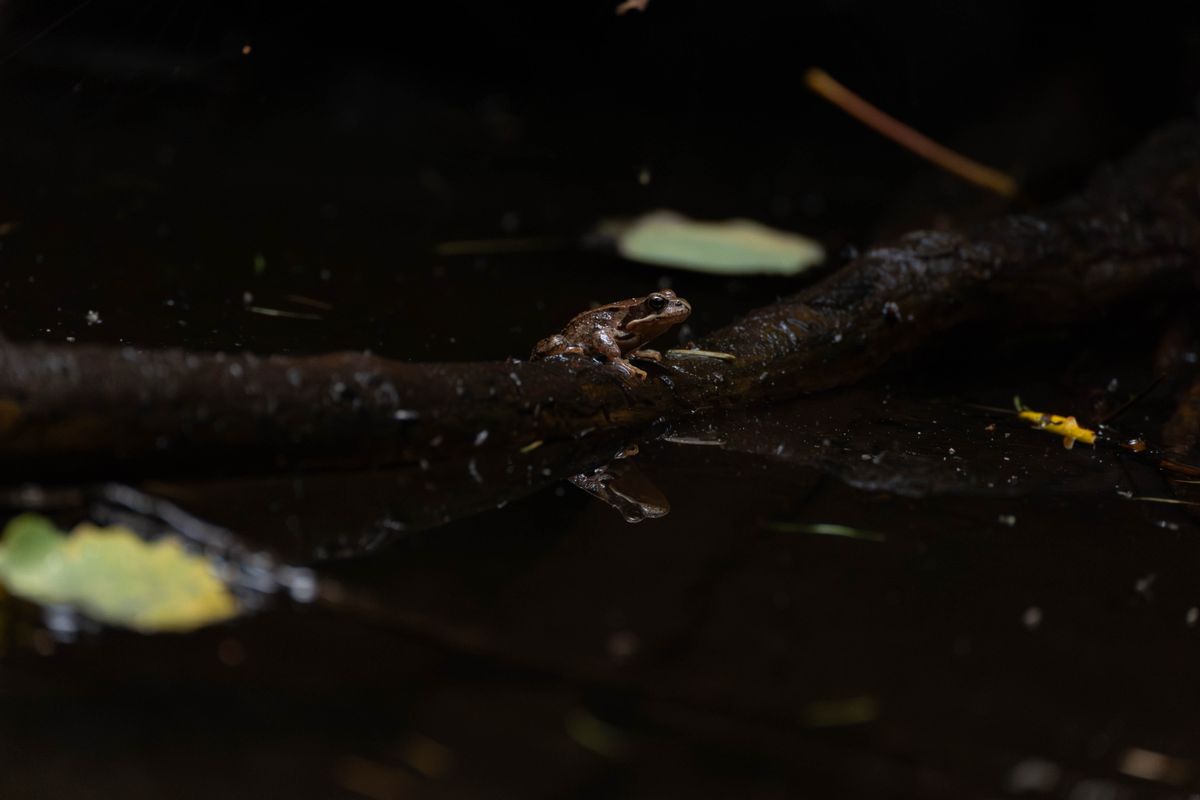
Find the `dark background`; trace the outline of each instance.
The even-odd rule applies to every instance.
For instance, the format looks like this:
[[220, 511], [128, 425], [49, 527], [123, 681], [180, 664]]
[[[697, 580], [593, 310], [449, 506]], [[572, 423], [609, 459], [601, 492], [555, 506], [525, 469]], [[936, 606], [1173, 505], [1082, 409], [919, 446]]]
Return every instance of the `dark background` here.
[[[1002, 406], [1017, 392], [1054, 410], [1080, 408], [1117, 375], [1123, 388], [1145, 385], [1157, 332], [1129, 319], [1104, 331], [1058, 331], [1054, 346], [949, 349], [863, 388], [689, 433], [743, 439], [743, 450], [647, 443], [640, 458], [673, 503], [670, 517], [636, 526], [565, 486], [319, 570], [357, 592], [360, 607], [281, 607], [190, 636], [151, 637], [101, 630], [70, 644], [49, 641], [33, 608], [0, 619], [0, 796], [11, 797], [923, 797], [1187, 798], [1200, 787], [1196, 633], [1198, 530], [1185, 509], [1127, 502], [1113, 492], [1169, 493], [1160, 475], [1100, 451], [1066, 450], [1045, 434], [966, 410], [958, 394]], [[518, 356], [580, 309], [670, 283], [697, 309], [682, 336], [701, 334], [802, 285], [804, 279], [734, 279], [647, 268], [578, 244], [600, 219], [665, 207], [700, 217], [746, 216], [824, 241], [834, 267], [859, 248], [906, 229], [990, 217], [1009, 207], [885, 141], [802, 88], [803, 70], [817, 65], [903, 121], [1021, 180], [1021, 209], [1056, 200], [1164, 122], [1195, 115], [1200, 87], [1200, 29], [1195, 12], [1151, 4], [1075, 8], [1046, 3], [671, 2], [617, 18], [614, 1], [362, 3], [0, 0], [0, 330], [9, 338], [295, 353], [370, 349], [396, 358], [468, 360]], [[272, 493], [254, 484], [207, 502], [233, 527], [294, 553], [288, 531], [360, 510], [355, 476], [338, 476], [317, 509], [284, 518], [277, 500], [302, 495], [300, 478], [286, 474]], [[902, 496], [855, 480], [864, 453], [905, 453], [896, 473], [941, 469], [937, 496]], [[439, 256], [439, 243], [511, 237], [539, 240], [525, 252]], [[884, 535], [877, 543], [794, 533], [806, 523], [842, 524]], [[1156, 781], [1131, 773], [1128, 758], [1143, 750], [1175, 761]], [[798, 455], [831, 438], [848, 462], [818, 467]], [[314, 320], [262, 316], [249, 305], [313, 313], [297, 296], [324, 304]], [[1152, 438], [1161, 420], [1148, 410], [1130, 423]]]

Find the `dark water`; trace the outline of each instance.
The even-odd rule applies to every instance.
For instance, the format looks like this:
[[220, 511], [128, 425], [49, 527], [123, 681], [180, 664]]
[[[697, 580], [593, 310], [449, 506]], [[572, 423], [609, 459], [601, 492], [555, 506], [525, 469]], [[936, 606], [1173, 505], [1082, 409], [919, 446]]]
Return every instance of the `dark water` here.
[[[948, 797], [1184, 798], [1199, 790], [1200, 532], [1189, 507], [1131, 499], [1193, 497], [1151, 462], [1110, 447], [1064, 449], [1057, 438], [979, 406], [1029, 405], [1090, 420], [1151, 384], [1157, 340], [1179, 307], [1124, 309], [1098, 327], [1031, 333], [970, 330], [858, 386], [747, 414], [692, 420], [641, 446], [636, 464], [672, 504], [669, 516], [635, 525], [565, 482], [417, 533], [386, 535], [386, 522], [403, 504], [387, 473], [240, 475], [237, 463], [187, 482], [146, 474], [142, 486], [290, 561], [312, 565], [329, 590], [316, 603], [277, 602], [234, 623], [178, 637], [89, 629], [67, 644], [48, 636], [40, 610], [9, 602], [0, 623], [0, 796], [9, 797]], [[366, 349], [403, 360], [477, 360], [517, 356], [589, 303], [637, 294], [667, 282], [696, 307], [689, 333], [702, 334], [801, 285], [778, 279], [730, 279], [646, 268], [576, 244], [598, 219], [666, 206], [699, 216], [745, 216], [821, 238], [834, 253], [913, 224], [996, 213], [999, 206], [863, 131], [797, 88], [801, 69], [816, 62], [908, 120], [1027, 179], [1033, 201], [1052, 199], [1159, 122], [1189, 112], [1197, 88], [1196, 27], [1155, 18], [1051, 19], [1002, 4], [881, 10], [834, 2], [807, 8], [654, 2], [645, 16], [616, 19], [609, 3], [560, 4], [542, 10], [450, 3], [390, 20], [377, 11], [182, 3], [169, 8], [96, 0], [55, 25], [71, 8], [20, 2], [0, 7], [0, 175], [0, 285], [0, 328], [8, 338], [295, 353]], [[1156, 444], [1174, 401], [1168, 381], [1119, 418], [1123, 429]], [[439, 256], [439, 243], [509, 237], [541, 240], [527, 252]], [[1139, 42], [1156, 42], [1155, 54], [1131, 60], [1122, 55]], [[255, 306], [316, 318], [265, 316]]]

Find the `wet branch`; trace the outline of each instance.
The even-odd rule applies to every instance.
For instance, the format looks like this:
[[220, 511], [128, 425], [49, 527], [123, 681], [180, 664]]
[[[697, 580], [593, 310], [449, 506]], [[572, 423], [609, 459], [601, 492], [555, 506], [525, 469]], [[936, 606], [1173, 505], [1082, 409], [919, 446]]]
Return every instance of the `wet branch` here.
[[558, 362], [406, 363], [355, 353], [294, 357], [8, 342], [0, 343], [0, 467], [9, 477], [36, 477], [64, 472], [102, 474], [154, 465], [176, 469], [215, 461], [237, 468], [268, 468], [280, 465], [398, 465], [462, 459], [478, 483], [493, 469], [547, 476], [573, 467], [616, 439], [657, 422], [702, 410], [778, 400], [852, 382], [963, 322], [990, 319], [1006, 325], [1055, 324], [1092, 317], [1139, 296], [1194, 286], [1200, 257], [1200, 128], [1188, 124], [1161, 132], [1124, 163], [1101, 171], [1086, 192], [1043, 213], [1011, 216], [958, 233], [916, 232], [877, 248], [807, 290], [754, 312], [700, 342], [702, 348], [736, 354], [736, 361], [672, 357], [632, 389], [603, 364]]

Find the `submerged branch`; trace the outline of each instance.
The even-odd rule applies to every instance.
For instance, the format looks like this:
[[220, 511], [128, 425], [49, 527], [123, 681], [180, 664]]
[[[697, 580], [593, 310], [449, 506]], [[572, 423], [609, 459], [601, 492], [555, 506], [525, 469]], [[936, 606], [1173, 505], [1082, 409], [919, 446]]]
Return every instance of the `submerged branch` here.
[[0, 346], [0, 469], [13, 478], [68, 473], [109, 474], [123, 465], [132, 470], [219, 463], [235, 468], [269, 468], [280, 464], [399, 465], [458, 459], [477, 483], [494, 476], [480, 472], [485, 460], [508, 475], [550, 476], [603, 452], [608, 440], [692, 412], [778, 400], [851, 382], [961, 323], [990, 318], [1014, 325], [1086, 319], [1145, 293], [1170, 291], [1193, 284], [1200, 261], [1200, 128], [1181, 125], [1159, 134], [1121, 166], [1103, 171], [1085, 193], [1042, 214], [1010, 216], [960, 233], [917, 232], [875, 249], [800, 294], [758, 310], [700, 342], [701, 348], [734, 354], [735, 361], [670, 357], [633, 388], [606, 365], [566, 362], [404, 363], [358, 352], [294, 357], [5, 342]]

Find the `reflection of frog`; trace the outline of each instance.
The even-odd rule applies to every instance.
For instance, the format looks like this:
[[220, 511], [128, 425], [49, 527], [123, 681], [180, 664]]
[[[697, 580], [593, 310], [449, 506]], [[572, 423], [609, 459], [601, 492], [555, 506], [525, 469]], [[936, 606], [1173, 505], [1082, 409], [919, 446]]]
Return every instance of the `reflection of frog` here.
[[645, 379], [646, 373], [627, 361], [625, 356], [659, 361], [662, 356], [655, 350], [638, 350], [643, 345], [686, 319], [691, 313], [691, 305], [668, 289], [643, 297], [633, 298], [602, 306], [580, 314], [571, 320], [561, 333], [541, 340], [534, 349], [530, 359], [537, 360], [555, 356], [580, 355], [607, 361], [617, 367], [625, 377]]
[[668, 498], [631, 461], [617, 460], [607, 465], [575, 476], [568, 479], [577, 487], [591, 494], [621, 513], [626, 522], [635, 523], [649, 519], [662, 517], [669, 513], [670, 505]]

